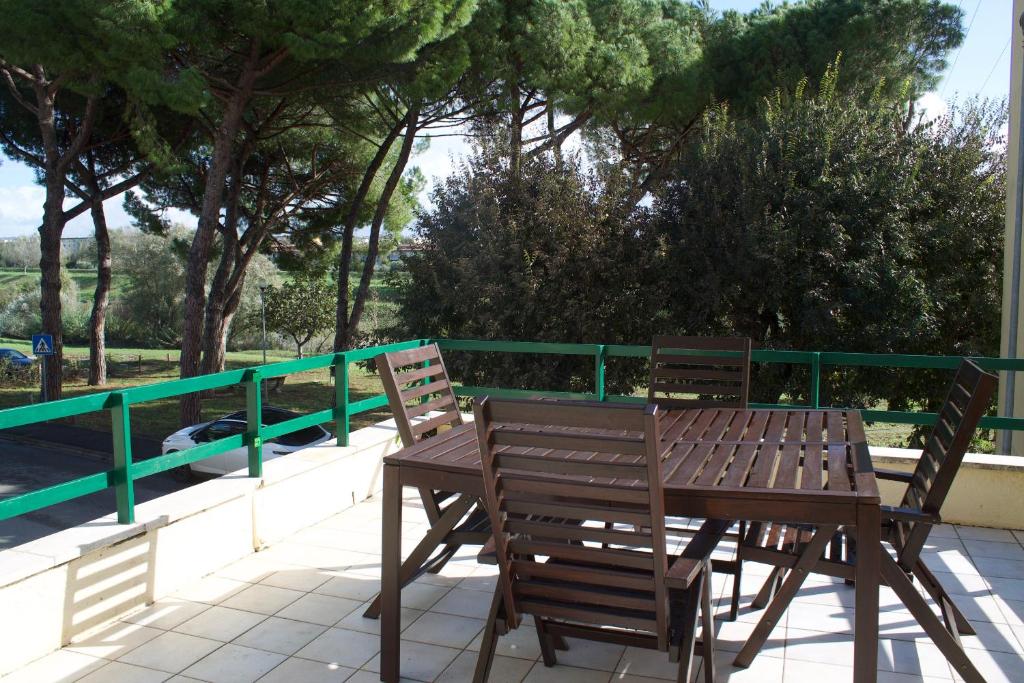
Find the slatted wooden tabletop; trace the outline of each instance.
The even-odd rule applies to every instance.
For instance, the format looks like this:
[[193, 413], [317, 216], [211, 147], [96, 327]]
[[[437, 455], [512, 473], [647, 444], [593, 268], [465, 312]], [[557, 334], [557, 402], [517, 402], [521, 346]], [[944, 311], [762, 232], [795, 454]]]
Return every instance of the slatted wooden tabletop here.
[[[880, 499], [859, 412], [832, 410], [741, 410], [725, 408], [669, 409], [662, 418], [664, 507], [666, 515], [723, 520], [739, 520], [856, 526], [860, 551], [856, 563], [855, 683], [874, 683], [877, 677], [879, 554], [863, 549], [880, 547]], [[382, 574], [382, 681], [399, 681], [399, 616], [402, 486], [418, 486], [482, 497], [483, 479], [475, 425], [467, 423], [385, 457]], [[623, 464], [637, 462], [642, 455], [613, 455], [562, 450], [554, 429], [547, 449], [517, 447], [506, 438], [501, 453], [589, 460], [607, 457], [609, 478], [614, 476], [616, 460]]]
[[[788, 494], [791, 499], [852, 497], [878, 499], [878, 492], [871, 467], [859, 412], [853, 411], [684, 409], [668, 411], [661, 422], [665, 452], [663, 470], [666, 497], [686, 491], [716, 492], [721, 495], [741, 494], [745, 499], [758, 498], [775, 502]], [[474, 425], [459, 426], [385, 458], [385, 463], [410, 468], [441, 471], [452, 475], [479, 476], [480, 456]], [[641, 456], [612, 456], [558, 449], [557, 441], [546, 451], [505, 446], [510, 453], [589, 460], [606, 456], [610, 461], [631, 462]]]

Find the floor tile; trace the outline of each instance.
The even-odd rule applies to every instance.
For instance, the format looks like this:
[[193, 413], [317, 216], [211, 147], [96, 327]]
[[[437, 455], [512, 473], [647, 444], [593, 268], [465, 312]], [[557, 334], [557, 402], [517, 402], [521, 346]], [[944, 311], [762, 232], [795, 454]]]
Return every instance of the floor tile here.
[[972, 662], [986, 681], [990, 683], [1018, 683], [1024, 680], [1024, 658], [1018, 655], [1000, 652], [996, 652], [972, 650], [970, 654]]
[[297, 568], [275, 572], [262, 579], [259, 583], [276, 587], [307, 592], [314, 590], [329, 580], [332, 576], [320, 569], [295, 567]]
[[542, 662], [537, 662], [524, 679], [524, 683], [608, 683], [611, 679], [612, 673], [590, 669], [586, 669], [563, 666], [545, 667]]
[[401, 603], [403, 607], [421, 610], [428, 610], [449, 592], [450, 588], [446, 586], [441, 586], [423, 581], [417, 580], [403, 588], [401, 592]]
[[465, 648], [482, 630], [486, 624], [483, 620], [438, 613], [426, 612], [402, 632], [403, 639], [461, 649]]
[[115, 659], [135, 648], [159, 636], [163, 631], [159, 629], [123, 622], [115, 622], [97, 631], [94, 631], [86, 637], [77, 640], [65, 649], [96, 657], [111, 659]]
[[[556, 656], [560, 666], [572, 666], [582, 668], [588, 668], [611, 672], [615, 670], [627, 647], [622, 645], [572, 638], [567, 638], [566, 642], [569, 649], [565, 651], [557, 651]], [[650, 652], [655, 656], [661, 656], [659, 652]]]
[[156, 602], [139, 611], [125, 616], [122, 621], [148, 626], [165, 630], [169, 630], [210, 608], [209, 603], [195, 602], [177, 598], [167, 598]]
[[[532, 661], [496, 655], [492, 663], [488, 683], [520, 683], [533, 666]], [[444, 671], [436, 681], [440, 683], [465, 683], [472, 681], [478, 658], [478, 653], [465, 651], [460, 654]]]
[[175, 632], [166, 632], [121, 657], [119, 661], [172, 673], [180, 672], [222, 645], [220, 642], [203, 638]]
[[358, 600], [365, 602], [375, 597], [380, 589], [380, 582], [364, 575], [345, 572], [330, 577], [322, 584], [316, 588], [313, 592]]
[[76, 681], [82, 677], [106, 665], [107, 660], [97, 658], [70, 650], [62, 649], [45, 656], [9, 674], [1, 680], [5, 683], [39, 683], [43, 681], [50, 683], [62, 683]]
[[[434, 681], [454, 660], [461, 652], [457, 649], [403, 640], [401, 641], [400, 670], [402, 678], [407, 678], [418, 681]], [[380, 658], [378, 653], [363, 668], [372, 671], [380, 672]]]
[[284, 571], [298, 567], [268, 558], [264, 552], [258, 552], [245, 557], [213, 573], [217, 576], [250, 583], [257, 583], [278, 571]]
[[976, 557], [974, 561], [981, 575], [988, 578], [996, 577], [1015, 578], [1019, 578], [1024, 575], [1024, 561], [1020, 560], [1004, 559], [985, 557]]
[[223, 602], [221, 606], [269, 615], [274, 614], [303, 596], [303, 592], [259, 584], [249, 586]]
[[105, 666], [80, 679], [79, 683], [159, 683], [167, 680], [172, 675], [164, 672], [114, 661], [109, 663]]
[[232, 596], [248, 587], [248, 583], [218, 576], [211, 575], [190, 584], [176, 592], [173, 597], [200, 603], [217, 604]]
[[173, 631], [224, 642], [229, 642], [258, 624], [267, 617], [261, 614], [219, 606], [215, 606], [176, 627]]
[[431, 607], [432, 611], [480, 619], [486, 619], [489, 611], [491, 600], [477, 591], [454, 588]]
[[963, 542], [968, 552], [973, 558], [984, 557], [1015, 560], [1024, 560], [1024, 548], [1018, 543], [1010, 543], [991, 541], [971, 540], [967, 540]]
[[260, 679], [260, 683], [341, 683], [349, 679], [356, 672], [352, 669], [330, 664], [292, 657], [285, 660], [266, 675]]
[[233, 642], [243, 646], [255, 648], [290, 656], [309, 643], [326, 630], [326, 626], [276, 617], [270, 617], [238, 637]]
[[[380, 619], [373, 619], [362, 616], [371, 603], [364, 603], [335, 624], [336, 627], [380, 635]], [[424, 611], [402, 608], [400, 612], [400, 630], [404, 630], [423, 614]]]
[[314, 593], [309, 593], [304, 595], [276, 613], [276, 616], [328, 626], [333, 625], [361, 606], [360, 601]]
[[337, 628], [330, 628], [297, 652], [296, 656], [321, 662], [357, 669], [363, 666], [378, 652], [380, 641], [379, 637], [369, 634]]
[[879, 639], [879, 669], [901, 673], [914, 674], [924, 677], [951, 678], [952, 673], [946, 660], [937, 647], [928, 641], [908, 641], [888, 639]]
[[[715, 652], [716, 681], [724, 683], [781, 683], [785, 680], [803, 683], [802, 679], [784, 677], [784, 667], [786, 663], [781, 658], [766, 656], [763, 653], [756, 658], [749, 668], [744, 669], [733, 666], [734, 655], [726, 652]], [[699, 675], [695, 681], [703, 681], [703, 675]]]
[[1003, 529], [996, 529], [980, 527], [963, 526], [957, 525], [956, 528], [959, 537], [964, 540], [974, 540], [993, 541], [1015, 543], [1016, 539], [1010, 531]]
[[[678, 663], [669, 662], [668, 654], [643, 648], [627, 647], [614, 670], [617, 674], [627, 674], [644, 677], [675, 681], [678, 674]], [[700, 663], [700, 657], [696, 656], [692, 663], [692, 668], [698, 667]]]
[[[541, 653], [538, 638], [532, 621], [528, 617], [519, 628], [510, 630], [506, 635], [499, 637], [495, 654], [533, 661], [538, 659]], [[482, 634], [476, 637], [466, 649], [478, 653], [482, 638]]]
[[791, 659], [830, 664], [853, 665], [854, 639], [852, 634], [830, 633], [792, 628], [787, 628], [786, 634], [785, 657], [787, 661]]
[[269, 672], [284, 660], [286, 656], [231, 644], [226, 644], [194, 664], [183, 672], [187, 676], [218, 683], [251, 683]]

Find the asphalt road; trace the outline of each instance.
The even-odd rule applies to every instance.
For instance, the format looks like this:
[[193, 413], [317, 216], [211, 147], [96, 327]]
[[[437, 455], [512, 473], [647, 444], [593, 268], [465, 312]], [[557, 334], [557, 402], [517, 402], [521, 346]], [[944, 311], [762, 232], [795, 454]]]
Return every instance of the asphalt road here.
[[[29, 443], [0, 436], [0, 500], [109, 469], [113, 458], [98, 451], [87, 454], [78, 448], [40, 442]], [[115, 498], [113, 489], [103, 491], [0, 522], [0, 549], [9, 548], [49, 534], [98, 518], [115, 511]], [[186, 487], [188, 483], [173, 473], [165, 472], [135, 481], [135, 501], [140, 503]], [[67, 443], [82, 443], [76, 440]]]

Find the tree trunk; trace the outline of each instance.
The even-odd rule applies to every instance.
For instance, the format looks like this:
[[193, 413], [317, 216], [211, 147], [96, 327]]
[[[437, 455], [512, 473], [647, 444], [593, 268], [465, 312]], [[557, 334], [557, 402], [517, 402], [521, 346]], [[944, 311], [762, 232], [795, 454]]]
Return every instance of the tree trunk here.
[[351, 336], [357, 331], [374, 271], [378, 252], [380, 231], [392, 196], [399, 182], [410, 157], [415, 140], [419, 118], [419, 107], [412, 107], [406, 118], [406, 132], [399, 155], [379, 198], [371, 226], [367, 256], [348, 322], [347, 332]]
[[521, 169], [522, 145], [522, 125], [524, 113], [522, 109], [521, 94], [518, 83], [514, 80], [509, 85], [510, 90], [509, 94], [512, 110], [510, 125], [510, 169], [513, 178], [519, 178]]
[[405, 122], [401, 121], [391, 128], [365, 172], [345, 221], [342, 247], [339, 259], [337, 307], [336, 312], [336, 332], [334, 342], [334, 352], [346, 350], [350, 342], [349, 325], [349, 295], [348, 290], [353, 252], [354, 233], [360, 211], [377, 173], [387, 157], [394, 142], [404, 127]]
[[228, 296], [227, 283], [230, 275], [235, 266], [237, 258], [237, 243], [232, 243], [230, 237], [225, 236], [223, 250], [218, 267], [210, 287], [205, 313], [203, 336], [202, 374], [210, 374], [224, 370], [225, 338], [226, 330], [224, 322], [224, 312]]
[[[224, 183], [230, 167], [236, 134], [251, 93], [253, 74], [241, 89], [236, 91], [227, 104], [223, 119], [214, 136], [212, 157], [204, 186], [204, 194], [197, 227], [188, 256], [185, 277], [184, 314], [180, 360], [180, 378], [187, 378], [199, 375], [206, 300], [206, 278], [209, 254], [220, 218], [220, 213], [224, 203]], [[182, 396], [180, 400], [180, 422], [183, 427], [200, 422], [200, 394], [193, 393]]]
[[61, 286], [60, 275], [61, 251], [61, 237], [64, 225], [62, 210], [64, 188], [62, 180], [51, 176], [46, 178], [46, 198], [44, 204], [44, 220], [39, 229], [40, 237], [40, 284], [41, 290], [40, 307], [42, 332], [53, 335], [53, 353], [46, 361], [43, 382], [48, 401], [62, 398], [62, 362], [63, 358]]
[[[106, 385], [107, 373], [105, 346], [105, 325], [111, 287], [112, 269], [111, 245], [102, 201], [95, 201], [90, 209], [93, 221], [97, 252], [97, 282], [95, 290], [89, 328], [90, 358], [88, 384], [94, 386]], [[99, 188], [93, 187], [93, 197]]]

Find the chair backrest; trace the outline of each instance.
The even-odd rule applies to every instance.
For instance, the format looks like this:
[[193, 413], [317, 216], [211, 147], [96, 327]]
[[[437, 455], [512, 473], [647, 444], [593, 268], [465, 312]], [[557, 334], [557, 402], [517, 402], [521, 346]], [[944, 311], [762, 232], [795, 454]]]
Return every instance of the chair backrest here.
[[[970, 360], [964, 359], [960, 365], [946, 399], [928, 438], [900, 506], [938, 515], [952, 485], [979, 422], [986, 411], [998, 381], [995, 375], [985, 372]], [[916, 561], [932, 525], [919, 523], [898, 522], [895, 540], [898, 547], [900, 564], [908, 568]]]
[[[490, 515], [509, 627], [516, 627], [522, 613], [587, 626], [612, 626], [656, 636], [661, 649], [667, 647], [667, 602], [663, 578], [667, 568], [661, 476], [659, 410], [656, 406], [600, 406], [590, 403], [484, 399], [474, 405], [482, 462], [486, 504]], [[537, 556], [550, 558], [539, 563]]]
[[745, 409], [748, 403], [751, 344], [749, 338], [725, 337], [657, 336], [652, 340], [651, 357], [651, 370], [648, 395], [648, 401], [664, 408], [720, 407]]
[[[435, 343], [409, 350], [379, 354], [375, 361], [404, 446], [408, 447], [419, 441], [425, 434], [445, 425], [454, 426], [463, 424], [463, 419], [438, 347]], [[440, 411], [441, 415], [413, 424], [412, 419], [434, 411]]]

